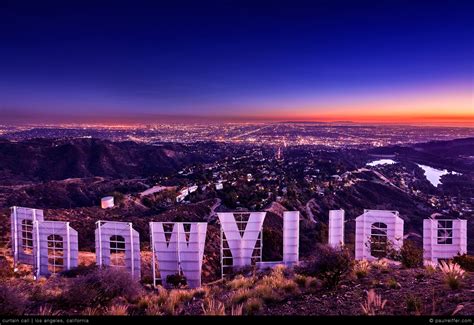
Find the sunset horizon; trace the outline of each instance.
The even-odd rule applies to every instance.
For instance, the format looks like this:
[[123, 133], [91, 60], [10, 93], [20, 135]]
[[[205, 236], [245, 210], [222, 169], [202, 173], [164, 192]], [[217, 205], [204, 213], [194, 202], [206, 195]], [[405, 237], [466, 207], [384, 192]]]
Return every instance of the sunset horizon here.
[[422, 1], [388, 1], [374, 5], [370, 0], [322, 2], [301, 1], [296, 5], [286, 2], [209, 1], [202, 4], [191, 3], [187, 6], [158, 3], [134, 6], [126, 2], [111, 6], [107, 1], [91, 7], [77, 3], [69, 4], [53, 0], [39, 3], [6, 2], [0, 14], [0, 19], [5, 26], [0, 32], [2, 47], [0, 54], [0, 112], [4, 123], [49, 123], [82, 121], [116, 123], [146, 121], [151, 117], [156, 123], [168, 115], [174, 118], [246, 121], [314, 120], [322, 121], [349, 120], [362, 123], [390, 123], [455, 124], [474, 125], [474, 70], [471, 9], [470, 1], [431, 1], [429, 5]]

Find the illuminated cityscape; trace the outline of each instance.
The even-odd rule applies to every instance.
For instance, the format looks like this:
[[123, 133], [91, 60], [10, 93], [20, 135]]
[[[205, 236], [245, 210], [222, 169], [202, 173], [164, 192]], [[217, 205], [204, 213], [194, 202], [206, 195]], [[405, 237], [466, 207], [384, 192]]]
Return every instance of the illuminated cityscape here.
[[166, 142], [186, 143], [203, 142], [214, 142], [279, 146], [323, 146], [337, 148], [363, 148], [414, 143], [437, 140], [447, 140], [473, 136], [474, 132], [472, 127], [434, 127], [403, 125], [386, 125], [345, 123], [280, 122], [276, 123], [222, 123], [200, 124], [196, 123], [180, 124], [173, 123], [167, 124], [121, 126], [93, 125], [46, 125], [0, 126], [0, 136], [14, 141], [36, 138], [96, 138], [114, 141], [134, 141], [147, 144]]

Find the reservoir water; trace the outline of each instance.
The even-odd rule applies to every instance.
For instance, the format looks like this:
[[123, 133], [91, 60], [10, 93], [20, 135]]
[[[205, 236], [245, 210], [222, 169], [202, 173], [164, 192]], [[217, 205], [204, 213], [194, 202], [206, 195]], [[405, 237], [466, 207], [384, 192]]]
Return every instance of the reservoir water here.
[[441, 182], [440, 180], [443, 175], [451, 174], [455, 174], [460, 175], [459, 173], [453, 172], [449, 172], [448, 170], [444, 169], [443, 170], [437, 169], [434, 168], [429, 166], [418, 164], [417, 165], [424, 170], [424, 174], [427, 179], [433, 186], [437, 187]]
[[397, 162], [391, 159], [378, 159], [380, 160], [376, 160], [366, 164], [369, 166], [386, 165], [390, 164], [394, 164]]

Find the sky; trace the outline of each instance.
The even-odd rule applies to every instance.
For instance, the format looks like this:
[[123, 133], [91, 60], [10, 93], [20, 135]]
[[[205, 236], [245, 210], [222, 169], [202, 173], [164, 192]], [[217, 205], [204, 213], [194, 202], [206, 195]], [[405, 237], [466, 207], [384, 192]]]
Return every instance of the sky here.
[[164, 120], [200, 120], [247, 121], [299, 120], [474, 125], [474, 0], [443, 1], [380, 1], [317, 1], [229, 1], [76, 1], [18, 1], [2, 0], [0, 7], [0, 123], [33, 122], [158, 122]]

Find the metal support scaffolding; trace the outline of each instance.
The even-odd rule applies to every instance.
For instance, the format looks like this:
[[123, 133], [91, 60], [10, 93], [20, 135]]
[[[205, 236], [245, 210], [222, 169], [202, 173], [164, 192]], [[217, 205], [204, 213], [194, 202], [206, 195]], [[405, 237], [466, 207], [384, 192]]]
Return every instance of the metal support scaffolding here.
[[262, 261], [263, 245], [263, 224], [266, 212], [260, 212], [244, 213], [239, 212], [237, 213], [218, 213], [219, 221], [221, 225], [220, 238], [221, 236], [221, 277], [223, 278], [237, 268], [254, 265]]

